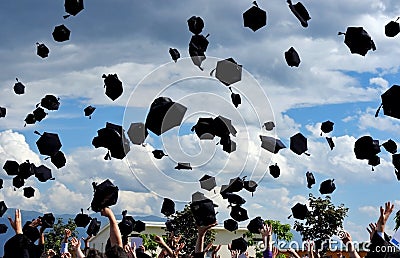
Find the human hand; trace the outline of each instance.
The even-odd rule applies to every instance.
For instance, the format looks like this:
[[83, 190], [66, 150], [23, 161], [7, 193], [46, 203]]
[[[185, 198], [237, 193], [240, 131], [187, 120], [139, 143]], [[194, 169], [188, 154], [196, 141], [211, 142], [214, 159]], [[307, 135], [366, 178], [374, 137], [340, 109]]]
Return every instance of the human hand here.
[[30, 227], [34, 227], [35, 228], [39, 226], [40, 224], [41, 226], [41, 219], [39, 218], [37, 218], [33, 220], [32, 221], [29, 225]]
[[89, 235], [85, 238], [84, 237], [80, 238], [83, 240], [85, 245], [85, 249], [88, 249], [89, 247], [89, 241], [94, 237]]
[[22, 234], [22, 226], [21, 224], [22, 218], [21, 214], [20, 209], [16, 209], [15, 212], [15, 216], [14, 220], [10, 217], [8, 217], [9, 222], [11, 226], [14, 230], [16, 234]]
[[71, 244], [72, 248], [76, 251], [76, 250], [80, 249], [81, 244], [80, 240], [79, 240], [75, 237], [74, 236], [71, 240]]
[[237, 250], [232, 250], [230, 251], [231, 253], [231, 258], [238, 258], [239, 256], [239, 251]]
[[200, 236], [204, 236], [208, 230], [217, 225], [218, 223], [215, 221], [214, 223], [207, 225], [203, 226], [199, 226], [197, 227], [198, 231], [198, 233]]
[[260, 229], [260, 233], [262, 236], [263, 237], [270, 237], [272, 234], [272, 225], [264, 224], [262, 229]]
[[64, 241], [65, 243], [68, 242], [68, 238], [70, 237], [72, 233], [71, 230], [66, 228], [65, 230], [64, 228]]
[[56, 253], [53, 249], [49, 249], [47, 252], [48, 257], [53, 257], [57, 254]]
[[112, 210], [108, 207], [104, 207], [106, 208], [101, 209], [101, 215], [106, 217], [109, 218], [113, 215]]
[[272, 258], [278, 257], [277, 256], [279, 252], [279, 249], [277, 247], [273, 246], [272, 251]]
[[370, 223], [369, 225], [369, 229], [368, 227], [366, 228], [370, 236], [370, 240], [372, 240], [372, 238], [375, 232], [376, 232], [377, 224], [375, 223]]
[[388, 219], [390, 215], [394, 209], [394, 204], [389, 203], [391, 202], [387, 202], [385, 203], [385, 207], [384, 209], [381, 205], [380, 210], [380, 216], [378, 220], [376, 230], [379, 232], [384, 232], [385, 226]]
[[61, 254], [61, 258], [70, 258], [73, 256], [68, 252], [64, 252], [66, 253]]
[[156, 235], [154, 238], [154, 239], [157, 243], [161, 244], [165, 243], [163, 238], [160, 236]]

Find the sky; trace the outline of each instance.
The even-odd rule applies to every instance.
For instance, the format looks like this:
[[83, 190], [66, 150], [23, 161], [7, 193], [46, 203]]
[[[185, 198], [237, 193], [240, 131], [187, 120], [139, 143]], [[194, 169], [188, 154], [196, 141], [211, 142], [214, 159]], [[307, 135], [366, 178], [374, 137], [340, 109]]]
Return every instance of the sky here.
[[[4, 181], [4, 188], [0, 190], [0, 197], [9, 207], [61, 214], [75, 214], [89, 206], [93, 195], [92, 183], [110, 179], [120, 190], [118, 202], [112, 209], [117, 213], [126, 209], [130, 215], [161, 215], [160, 210], [164, 196], [175, 200], [179, 211], [190, 201], [192, 192], [200, 191], [219, 205], [217, 217], [219, 224], [229, 217], [228, 203], [218, 195], [201, 189], [198, 180], [206, 173], [217, 177], [217, 194], [221, 186], [238, 176], [257, 181], [259, 185], [253, 196], [245, 191], [240, 193], [247, 201], [243, 206], [248, 210], [250, 219], [257, 216], [294, 225], [290, 208], [298, 202], [306, 203], [309, 193], [319, 197], [319, 182], [333, 178], [337, 188], [330, 196], [335, 205], [343, 204], [350, 209], [343, 226], [358, 241], [368, 240], [367, 225], [377, 220], [380, 205], [388, 201], [395, 203], [395, 211], [400, 209], [399, 187], [391, 161], [391, 155], [382, 148], [380, 165], [372, 171], [366, 160], [357, 160], [353, 150], [355, 140], [368, 134], [382, 143], [390, 138], [398, 143], [399, 120], [381, 114], [374, 117], [381, 100], [380, 95], [399, 80], [398, 76], [400, 47], [398, 37], [389, 38], [384, 35], [384, 26], [400, 14], [400, 2], [392, 0], [350, 0], [302, 1], [312, 17], [307, 28], [302, 27], [284, 0], [258, 1], [258, 5], [267, 12], [267, 25], [255, 32], [243, 26], [242, 13], [252, 6], [252, 1], [205, 0], [201, 1], [187, 1], [85, 0], [85, 10], [64, 20], [64, 1], [35, 1], [21, 0], [0, 2], [0, 67], [0, 106], [7, 108], [7, 116], [0, 119], [0, 165], [7, 160], [29, 161], [38, 166], [43, 164], [51, 168], [55, 180], [42, 183], [32, 177], [24, 184], [36, 188], [35, 196], [27, 200], [20, 189], [13, 190], [11, 177], [1, 170], [0, 176]], [[158, 136], [150, 132], [144, 146], [131, 144], [129, 154], [123, 159], [104, 160], [107, 149], [93, 147], [91, 141], [108, 122], [120, 125], [127, 131], [131, 123], [144, 122], [152, 101], [159, 96], [165, 96], [187, 107], [182, 125]], [[220, 115], [229, 118], [239, 133], [233, 139], [237, 144], [237, 151], [227, 154], [215, 141], [202, 141], [190, 130], [199, 117], [215, 117]], [[191, 35], [186, 22], [193, 15], [202, 17], [205, 24], [203, 35], [211, 34], [202, 72], [189, 58], [188, 45]], [[218, 61], [230, 57], [243, 66], [242, 80], [232, 85], [232, 90], [242, 96], [242, 104], [236, 109], [230, 101], [230, 90], [210, 74]], [[58, 133], [68, 162], [59, 170], [37, 150], [35, 131]], [[338, 32], [345, 32], [348, 26], [363, 27], [373, 39], [377, 49], [363, 56], [351, 54]], [[295, 154], [288, 147], [275, 154], [262, 149], [259, 135], [269, 135], [280, 139], [289, 147], [289, 137], [299, 132], [308, 138], [308, 156]], [[60, 110], [50, 111], [44, 121], [24, 126], [24, 119], [47, 93], [60, 97]], [[117, 74], [123, 85], [123, 95], [113, 101], [105, 95], [102, 74]], [[66, 25], [71, 31], [70, 40], [56, 43], [51, 34], [56, 25]], [[283, 54], [291, 47], [295, 48], [301, 59], [300, 67], [288, 67]], [[44, 60], [36, 55], [36, 42], [43, 43], [50, 48], [50, 55]], [[327, 120], [335, 122], [334, 131], [320, 137], [320, 124]], [[12, 91], [16, 78], [26, 86], [26, 93], [18, 96]], [[268, 172], [269, 165], [276, 163], [280, 166], [281, 176], [275, 179]], [[313, 172], [317, 182], [310, 190], [306, 186], [306, 171]], [[167, 52], [170, 47], [177, 48], [182, 56], [175, 64]], [[161, 160], [154, 160], [151, 151], [155, 149], [162, 149], [169, 155]], [[191, 162], [193, 170], [174, 170], [176, 162]], [[91, 119], [84, 116], [83, 109], [89, 105], [96, 107]], [[272, 132], [261, 128], [265, 121], [274, 121], [276, 126]], [[333, 137], [336, 147], [331, 151], [324, 136]], [[393, 233], [394, 221], [390, 219], [388, 231]]]

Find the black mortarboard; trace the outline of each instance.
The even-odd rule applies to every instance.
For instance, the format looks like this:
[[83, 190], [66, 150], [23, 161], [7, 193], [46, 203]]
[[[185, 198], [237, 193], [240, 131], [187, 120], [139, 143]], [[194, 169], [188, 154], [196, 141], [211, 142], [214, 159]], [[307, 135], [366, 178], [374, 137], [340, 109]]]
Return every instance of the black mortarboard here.
[[105, 93], [110, 99], [114, 101], [115, 100], [120, 96], [122, 95], [123, 91], [123, 87], [122, 83], [119, 79], [117, 75], [118, 74], [110, 74], [106, 75], [104, 74], [103, 73], [102, 78], [104, 78], [104, 86], [106, 89]]
[[161, 212], [163, 214], [168, 217], [171, 215], [175, 213], [175, 205], [174, 201], [168, 198], [164, 198], [162, 205]]
[[400, 96], [400, 86], [398, 85], [394, 85], [381, 95], [382, 103], [376, 112], [375, 117], [377, 117], [379, 113], [381, 106], [383, 109], [384, 115], [390, 116], [395, 118], [400, 119], [400, 106], [398, 101]]
[[131, 123], [131, 124], [127, 132], [129, 138], [133, 144], [139, 145], [143, 144], [145, 140], [148, 135], [148, 132], [144, 123], [139, 123], [141, 122], [137, 123]]
[[12, 183], [14, 187], [18, 188], [22, 187], [25, 183], [25, 180], [20, 176], [18, 175], [13, 178], [13, 183]]
[[93, 219], [91, 220], [89, 225], [86, 231], [86, 232], [88, 235], [89, 236], [96, 236], [100, 229], [101, 225], [101, 221], [99, 221], [95, 218], [91, 218]]
[[232, 153], [230, 152], [236, 151], [236, 142], [235, 142], [231, 140], [230, 141], [230, 137], [225, 137], [229, 140], [228, 141], [222, 144], [223, 143], [221, 143], [223, 146], [223, 151], [227, 152], [228, 153]]
[[16, 80], [17, 81], [14, 85], [13, 89], [16, 94], [20, 95], [25, 93], [25, 88], [24, 84], [23, 84], [17, 80], [19, 79], [17, 77]]
[[138, 233], [139, 233], [145, 230], [146, 226], [145, 223], [139, 220], [136, 220], [133, 227], [133, 231], [134, 231]]
[[236, 231], [238, 228], [238, 222], [234, 221], [236, 220], [230, 219], [226, 219], [224, 222], [224, 228], [227, 230], [233, 232], [231, 231]]
[[308, 211], [309, 213], [307, 206], [304, 204], [298, 203], [291, 208], [293, 216], [295, 219], [304, 220], [306, 218]]
[[372, 167], [373, 172], [374, 170], [374, 166], [376, 166], [380, 164], [380, 157], [376, 155], [374, 156], [369, 159], [368, 160], [368, 165], [371, 165]]
[[147, 115], [145, 124], [146, 128], [154, 133], [158, 136], [167, 131], [175, 127], [180, 125], [185, 114], [187, 109], [186, 107], [176, 102], [173, 102], [170, 98], [166, 97], [159, 97], [153, 101], [150, 107], [148, 115]]
[[242, 205], [246, 203], [246, 200], [237, 194], [231, 193], [227, 192], [229, 193], [226, 193], [227, 199], [229, 203], [230, 206], [234, 206], [231, 204], [238, 205]]
[[228, 187], [226, 188], [224, 192], [238, 192], [242, 190], [244, 186], [244, 182], [242, 178], [238, 177], [230, 179], [230, 181]]
[[66, 159], [64, 153], [62, 151], [58, 151], [57, 153], [52, 156], [51, 157], [51, 161], [58, 169], [65, 166], [66, 162]]
[[310, 190], [312, 186], [312, 185], [316, 183], [315, 178], [312, 172], [307, 171], [306, 174], [307, 186]]
[[395, 154], [397, 151], [397, 146], [396, 142], [395, 142], [391, 139], [389, 139], [389, 140], [383, 143], [382, 145], [386, 151], [387, 151], [392, 154]]
[[4, 201], [0, 201], [0, 217], [2, 217], [7, 210], [8, 209]]
[[164, 150], [153, 150], [152, 153], [154, 157], [155, 158], [157, 159], [161, 159], [165, 156], [169, 156], [167, 155], [162, 151]]
[[4, 163], [3, 168], [7, 174], [7, 175], [12, 176], [14, 175], [18, 175], [19, 171], [19, 165], [17, 161], [12, 160], [8, 160]]
[[177, 166], [175, 166], [175, 169], [181, 170], [182, 169], [188, 170], [192, 170], [192, 168], [190, 164], [191, 163], [178, 162]]
[[176, 61], [180, 58], [180, 54], [178, 50], [174, 48], [169, 48], [169, 53], [174, 62], [178, 62]]
[[71, 15], [75, 16], [76, 15], [81, 11], [84, 9], [83, 0], [65, 0], [64, 6], [65, 8], [65, 12], [70, 14]]
[[18, 175], [24, 179], [28, 179], [30, 176], [34, 175], [35, 171], [34, 172], [35, 166], [35, 165], [27, 160], [19, 165], [19, 173]]
[[264, 128], [268, 131], [274, 130], [272, 129], [276, 126], [275, 125], [273, 121], [267, 121], [269, 122], [265, 122], [263, 125]]
[[224, 85], [229, 86], [232, 84], [241, 80], [242, 72], [242, 65], [237, 64], [237, 62], [232, 58], [228, 58], [224, 60], [222, 60], [217, 62], [216, 68], [215, 77], [224, 84]]
[[34, 124], [36, 121], [34, 114], [30, 113], [31, 114], [28, 114], [24, 120], [25, 122], [25, 127], [26, 125], [27, 124]]
[[280, 149], [286, 148], [286, 146], [278, 139], [268, 136], [264, 136], [260, 135], [261, 145], [261, 147], [273, 153], [278, 153]]
[[194, 217], [197, 226], [204, 226], [212, 224], [216, 222], [216, 215], [215, 208], [214, 210], [215, 204], [209, 199], [204, 197], [203, 199], [197, 200], [193, 200], [195, 197], [193, 194], [192, 198], [192, 201], [190, 205], [190, 208]]
[[189, 29], [189, 31], [193, 33], [194, 34], [200, 34], [202, 31], [204, 27], [204, 22], [201, 17], [195, 16], [191, 16], [187, 21]]
[[0, 224], [0, 234], [2, 234], [6, 233], [8, 229], [7, 225], [3, 224]]
[[27, 220], [22, 229], [23, 233], [31, 242], [35, 242], [36, 241], [40, 238], [40, 234], [39, 230], [35, 227], [32, 227], [29, 225], [33, 222]]
[[118, 187], [113, 184], [109, 179], [107, 179], [100, 184], [96, 184], [94, 181], [92, 184], [94, 191], [94, 195], [91, 203], [91, 207], [93, 211], [98, 212], [102, 209], [106, 207], [111, 206], [117, 203], [118, 197], [118, 191], [119, 191]]
[[236, 108], [241, 104], [241, 96], [238, 94], [232, 92], [231, 94], [231, 98], [232, 102]]
[[118, 224], [118, 226], [120, 230], [122, 236], [128, 236], [133, 230], [133, 226], [134, 228], [135, 221], [132, 216], [126, 216], [127, 212], [125, 209], [122, 213], [123, 217], [121, 221]]
[[312, 19], [311, 18], [308, 12], [304, 6], [301, 2], [299, 2], [294, 5], [293, 5], [291, 0], [287, 0], [288, 5], [289, 3], [289, 8], [298, 19], [303, 27], [308, 27], [308, 20]]
[[385, 35], [388, 37], [395, 37], [400, 31], [400, 25], [397, 21], [400, 18], [397, 18], [396, 21], [390, 21], [389, 23], [385, 25]]
[[234, 239], [232, 240], [231, 245], [231, 250], [237, 250], [241, 253], [242, 253], [246, 252], [248, 245], [246, 241], [243, 237], [239, 237], [241, 238]]
[[55, 220], [55, 218], [53, 214], [51, 213], [47, 213], [45, 214], [41, 217], [38, 218], [40, 218], [42, 223], [42, 227], [47, 228], [52, 228], [54, 224]]
[[48, 57], [49, 53], [49, 49], [45, 44], [41, 43], [36, 43], [37, 47], [37, 55], [43, 58], [44, 58]]
[[201, 188], [206, 190], [210, 191], [216, 187], [216, 181], [215, 177], [205, 174], [203, 177], [199, 179]]
[[285, 59], [286, 61], [289, 66], [294, 67], [292, 66], [298, 67], [301, 61], [300, 62], [300, 58], [296, 50], [292, 47], [291, 47], [284, 53]]
[[319, 190], [321, 194], [331, 194], [336, 188], [336, 187], [334, 183], [334, 179], [329, 179], [324, 181], [320, 184], [320, 188]]
[[33, 112], [34, 118], [35, 116], [35, 121], [38, 121], [39, 122], [44, 119], [47, 115], [47, 114], [42, 107], [37, 107]]
[[245, 189], [253, 194], [255, 192], [258, 185], [257, 182], [256, 182], [252, 180], [248, 180], [244, 181], [244, 189]]
[[201, 35], [193, 35], [189, 43], [189, 54], [191, 57], [192, 62], [202, 70], [204, 69], [201, 66], [202, 62], [206, 59], [205, 53], [207, 49], [209, 42], [206, 38], [210, 35], [205, 36]]
[[220, 115], [218, 117], [214, 118], [214, 124], [216, 136], [222, 137], [227, 136], [230, 134], [231, 134], [234, 136], [236, 136], [237, 131], [236, 130], [232, 124], [231, 120]]
[[23, 194], [26, 198], [30, 198], [34, 196], [35, 189], [29, 186], [30, 187], [24, 187], [23, 190]]
[[256, 234], [260, 233], [260, 230], [263, 229], [264, 225], [264, 223], [263, 219], [259, 216], [252, 219], [247, 226], [247, 230], [248, 229], [250, 233]]
[[231, 210], [230, 215], [233, 219], [239, 222], [244, 221], [248, 219], [249, 219], [247, 212], [248, 211], [240, 206], [232, 206]]
[[280, 175], [280, 170], [279, 166], [275, 163], [274, 165], [270, 165], [269, 168], [270, 173], [274, 178], [278, 178]]
[[0, 117], [5, 117], [6, 115], [6, 108], [4, 107], [0, 107]]
[[36, 142], [36, 144], [40, 153], [40, 154], [50, 156], [52, 156], [58, 152], [62, 146], [61, 142], [58, 135], [59, 134], [44, 132], [41, 136], [39, 132], [35, 131], [36, 134], [40, 135], [40, 137]]
[[58, 110], [60, 105], [59, 98], [56, 97], [56, 96], [48, 94], [49, 95], [45, 95], [45, 97], [41, 99], [40, 105], [44, 108], [48, 109], [49, 110]]
[[[104, 159], [110, 159], [112, 157], [119, 159], [123, 159], [130, 150], [129, 141], [125, 135], [125, 132], [122, 126], [114, 124], [107, 122], [106, 127], [98, 130], [97, 132], [97, 136], [92, 139], [92, 144], [95, 148], [102, 147], [107, 148], [109, 151]], [[111, 157], [110, 156], [111, 153]]]
[[70, 36], [70, 31], [66, 26], [62, 24], [55, 27], [53, 33], [52, 32], [53, 38], [56, 42], [63, 42], [69, 40]]
[[321, 122], [321, 127], [320, 127], [322, 132], [324, 133], [328, 133], [332, 131], [333, 131], [333, 129], [334, 123], [328, 120], [326, 121], [322, 123]]
[[258, 7], [258, 5], [255, 0], [253, 3], [254, 6], [253, 6], [243, 13], [243, 19], [244, 27], [247, 27], [254, 31], [254, 32], [263, 27], [267, 24], [267, 12]]
[[300, 133], [298, 133], [290, 137], [290, 149], [295, 153], [298, 155], [305, 153], [306, 155], [310, 155], [306, 153], [305, 152], [308, 150], [307, 145], [307, 139]]
[[356, 156], [357, 159], [368, 159], [366, 160], [373, 158], [376, 154], [380, 153], [381, 149], [380, 151], [379, 141], [375, 140], [373, 140], [371, 136], [363, 136], [356, 140], [354, 147], [354, 152]]
[[96, 108], [90, 105], [85, 108], [84, 109], [84, 115], [89, 117], [89, 119], [91, 119], [91, 115], [92, 115]]
[[326, 139], [331, 150], [334, 150], [332, 149], [336, 146], [335, 145], [332, 138], [330, 137], [326, 137]]
[[210, 117], [208, 118], [199, 118], [196, 124], [192, 127], [191, 131], [195, 131], [195, 132], [200, 139], [201, 140], [212, 140], [215, 136], [215, 134], [214, 119]]
[[0, 179], [0, 189], [4, 188], [3, 187], [4, 180], [2, 179]]
[[85, 228], [90, 222], [91, 221], [91, 217], [87, 214], [85, 214], [83, 213], [83, 209], [81, 209], [81, 213], [79, 213], [75, 216], [74, 221], [77, 227], [81, 227]]
[[392, 157], [392, 163], [396, 170], [396, 171], [400, 171], [400, 154], [393, 154]]
[[344, 34], [345, 38], [344, 42], [348, 47], [349, 48], [351, 53], [354, 54], [358, 54], [364, 56], [366, 55], [368, 51], [372, 49], [374, 52], [376, 49], [376, 47], [373, 41], [370, 36], [363, 28], [364, 27], [348, 27], [346, 31], [346, 33], [339, 32], [338, 35]]

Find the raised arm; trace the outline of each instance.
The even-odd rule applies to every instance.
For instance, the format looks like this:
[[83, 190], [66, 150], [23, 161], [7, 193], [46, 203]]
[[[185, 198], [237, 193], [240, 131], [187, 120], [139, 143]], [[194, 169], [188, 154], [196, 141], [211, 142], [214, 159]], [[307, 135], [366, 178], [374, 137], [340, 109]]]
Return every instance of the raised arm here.
[[272, 225], [264, 224], [263, 228], [261, 229], [260, 230], [265, 248], [265, 249], [263, 252], [263, 257], [266, 258], [272, 258]]
[[81, 248], [81, 244], [80, 240], [75, 237], [71, 239], [71, 245], [73, 250], [75, 251], [76, 255], [77, 258], [84, 258], [85, 256], [82, 251]]
[[289, 247], [288, 252], [296, 258], [301, 258], [299, 254], [292, 248], [290, 248]]
[[345, 232], [345, 235], [343, 239], [342, 237], [342, 242], [344, 243], [348, 250], [350, 257], [351, 258], [360, 258], [360, 256], [355, 249], [353, 244], [351, 235], [347, 232]]
[[101, 215], [107, 217], [109, 221], [110, 227], [110, 241], [111, 247], [116, 246], [123, 248], [122, 239], [122, 237], [114, 214], [110, 208], [108, 207], [101, 209]]
[[201, 256], [202, 258], [204, 255], [204, 239], [206, 234], [208, 230], [217, 225], [217, 222], [215, 222], [211, 224], [206, 226], [198, 226], [198, 234], [196, 242], [195, 251], [195, 258], [197, 253], [198, 256], [197, 257]]
[[169, 256], [174, 257], [174, 253], [172, 249], [165, 243], [164, 239], [160, 236], [156, 235], [154, 240], [166, 251]]
[[390, 215], [393, 211], [394, 209], [394, 205], [389, 202], [387, 202], [385, 203], [385, 207], [384, 209], [381, 205], [380, 210], [380, 217], [379, 217], [377, 222], [376, 227], [377, 232], [385, 233], [385, 229], [386, 223]]
[[20, 209], [16, 209], [15, 211], [15, 215], [14, 220], [10, 217], [8, 217], [9, 222], [11, 226], [14, 230], [16, 234], [23, 234], [22, 227], [22, 221]]

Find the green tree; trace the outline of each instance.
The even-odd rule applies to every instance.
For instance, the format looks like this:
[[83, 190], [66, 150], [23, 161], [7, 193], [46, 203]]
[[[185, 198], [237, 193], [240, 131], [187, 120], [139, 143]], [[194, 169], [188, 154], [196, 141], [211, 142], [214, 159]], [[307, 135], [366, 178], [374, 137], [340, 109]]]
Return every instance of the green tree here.
[[[194, 252], [194, 248], [196, 243], [197, 237], [197, 228], [194, 217], [192, 213], [189, 205], [186, 205], [182, 211], [178, 211], [170, 217], [174, 222], [176, 230], [178, 231], [185, 243], [185, 247], [183, 249], [184, 253], [190, 254]], [[206, 233], [204, 247], [215, 240], [215, 232], [212, 230], [210, 230]]]
[[70, 229], [72, 234], [70, 236], [74, 237], [78, 235], [78, 233], [76, 229], [76, 224], [75, 224], [73, 219], [69, 218], [67, 223], [66, 224], [64, 223], [62, 218], [57, 218], [56, 221], [53, 226], [49, 231], [45, 233], [45, 246], [46, 250], [51, 249], [52, 249], [58, 253], [60, 252], [61, 244], [62, 241], [64, 237], [64, 230], [66, 229]]
[[143, 246], [145, 247], [146, 251], [148, 251], [150, 252], [152, 257], [156, 257], [157, 255], [156, 251], [159, 244], [154, 240], [155, 236], [155, 234], [141, 234], [139, 235], [143, 240]]
[[339, 206], [335, 206], [331, 201], [331, 197], [326, 195], [324, 199], [320, 197], [317, 198], [311, 194], [309, 196], [309, 205], [311, 209], [306, 216], [305, 222], [301, 221], [295, 221], [294, 225], [294, 229], [300, 233], [302, 237], [303, 241], [308, 240], [320, 240], [325, 241], [329, 240], [332, 236], [338, 233], [338, 230], [342, 228], [344, 219], [347, 216], [348, 208], [341, 204]]

